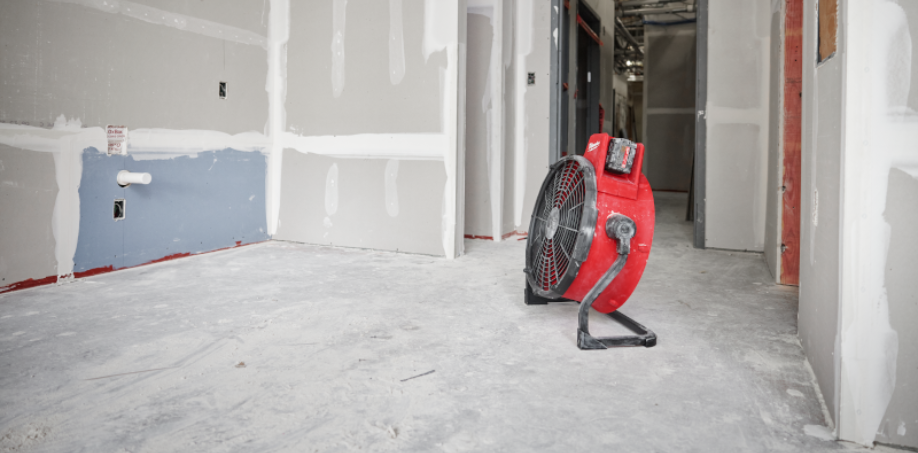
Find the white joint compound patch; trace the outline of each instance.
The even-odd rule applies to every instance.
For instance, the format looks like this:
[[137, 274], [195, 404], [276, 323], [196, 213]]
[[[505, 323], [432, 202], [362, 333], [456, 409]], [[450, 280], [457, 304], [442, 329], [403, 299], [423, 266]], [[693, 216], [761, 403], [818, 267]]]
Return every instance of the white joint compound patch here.
[[[519, 82], [515, 87], [515, 97], [514, 158], [514, 180], [513, 209], [515, 225], [519, 228], [522, 224], [526, 181], [526, 165], [528, 161], [528, 149], [526, 125], [527, 118], [525, 101], [527, 85]], [[533, 2], [520, 1], [516, 3], [518, 21], [516, 25], [516, 41], [517, 47], [515, 68], [516, 72], [515, 77], [517, 81], [527, 80], [527, 57], [532, 52], [533, 42]]]
[[333, 216], [336, 212], [338, 208], [338, 193], [339, 175], [337, 163], [333, 163], [327, 172], [325, 188], [325, 208], [327, 216]]
[[404, 77], [405, 73], [405, 57], [402, 14], [402, 0], [389, 0], [389, 59], [389, 71], [390, 81], [392, 85], [398, 85]]
[[76, 250], [79, 233], [80, 213], [80, 201], [78, 192], [82, 176], [82, 154], [84, 149], [92, 147], [100, 151], [107, 149], [107, 137], [104, 129], [100, 127], [82, 128], [79, 118], [68, 120], [61, 114], [51, 130], [30, 126], [6, 124], [0, 124], [0, 143], [29, 151], [54, 153], [55, 175], [58, 188], [58, 192], [52, 214], [52, 233], [55, 239], [55, 256], [57, 263], [57, 273], [59, 280], [69, 278], [72, 274], [74, 265], [73, 258]]
[[286, 112], [285, 108], [287, 71], [287, 44], [289, 40], [290, 18], [290, 7], [289, 0], [270, 0], [270, 8], [268, 30], [269, 39], [268, 54], [268, 75], [266, 83], [269, 104], [268, 121], [265, 133], [270, 142], [270, 155], [268, 161], [268, 172], [266, 180], [266, 211], [268, 234], [273, 236], [277, 230], [280, 209], [282, 160], [283, 154], [282, 135], [286, 125]]
[[[890, 311], [886, 285], [886, 267], [892, 230], [886, 219], [888, 180], [890, 169], [918, 165], [914, 143], [918, 142], [918, 114], [905, 108], [911, 77], [911, 40], [905, 11], [897, 3], [886, 0], [852, 2], [848, 16], [859, 18], [852, 21], [846, 41], [848, 46], [847, 116], [843, 210], [841, 334], [841, 371], [839, 431], [840, 438], [868, 445], [873, 444], [897, 385], [896, 375], [899, 352], [899, 336], [890, 323]], [[901, 206], [892, 206], [896, 209], [907, 209]]]
[[399, 204], [397, 186], [397, 181], [399, 166], [399, 160], [391, 159], [387, 161], [384, 178], [385, 184], [385, 197], [386, 211], [390, 217], [397, 217], [399, 213]]

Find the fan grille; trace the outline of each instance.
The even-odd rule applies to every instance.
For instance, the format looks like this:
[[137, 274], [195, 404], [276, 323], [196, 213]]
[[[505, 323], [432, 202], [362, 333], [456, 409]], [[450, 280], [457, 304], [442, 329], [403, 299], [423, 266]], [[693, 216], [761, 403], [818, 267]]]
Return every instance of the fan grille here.
[[[544, 183], [531, 220], [527, 254], [530, 285], [539, 293], [560, 296], [569, 285], [585, 257], [584, 247], [577, 241], [585, 235], [591, 239], [595, 214], [592, 222], [584, 222], [584, 217], [590, 217], [590, 212], [595, 210], [595, 180], [593, 176], [592, 167], [585, 159], [570, 157], [561, 161], [554, 167]], [[588, 226], [588, 231], [584, 234], [584, 226]]]

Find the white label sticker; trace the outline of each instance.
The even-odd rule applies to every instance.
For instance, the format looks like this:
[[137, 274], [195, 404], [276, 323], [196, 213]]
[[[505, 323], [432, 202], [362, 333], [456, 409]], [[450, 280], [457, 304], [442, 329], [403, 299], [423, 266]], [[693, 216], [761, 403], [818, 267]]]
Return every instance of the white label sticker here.
[[126, 140], [128, 130], [126, 126], [108, 125], [106, 129], [107, 133], [108, 150], [108, 154], [111, 155], [117, 154], [122, 155], [127, 155]]

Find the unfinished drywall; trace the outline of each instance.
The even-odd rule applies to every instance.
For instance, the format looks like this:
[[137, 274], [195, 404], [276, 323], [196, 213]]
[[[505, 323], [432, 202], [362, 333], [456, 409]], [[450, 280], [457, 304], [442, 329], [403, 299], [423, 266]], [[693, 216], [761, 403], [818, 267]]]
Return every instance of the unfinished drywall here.
[[[458, 164], [462, 158], [457, 130], [460, 96], [465, 97], [458, 85], [459, 68], [460, 9], [465, 15], [465, 2], [447, 1], [378, 2], [366, 0], [295, 2], [289, 5], [288, 24], [311, 24], [307, 27], [291, 26], [283, 45], [280, 71], [286, 82], [285, 98], [279, 99], [282, 111], [277, 116], [278, 148], [284, 149], [271, 173], [271, 190], [278, 193], [276, 238], [313, 243], [331, 243], [326, 236], [335, 238], [335, 245], [396, 250], [390, 243], [417, 241], [419, 252], [455, 257], [460, 251], [456, 237], [457, 201], [465, 181], [458, 181]], [[434, 214], [439, 221], [427, 221], [410, 230], [390, 230], [400, 238], [382, 240], [382, 236], [365, 235], [367, 225], [411, 222], [412, 203], [425, 203], [417, 209]], [[417, 182], [398, 194], [398, 211], [387, 208], [384, 187], [400, 187], [401, 182], [386, 184], [385, 179], [394, 177], [393, 165], [385, 164], [390, 158], [398, 161], [397, 181]], [[364, 212], [363, 216], [334, 216], [322, 200], [330, 199], [332, 191], [346, 188], [365, 195], [337, 198], [337, 213]], [[318, 182], [306, 177], [318, 171], [309, 164], [329, 158], [338, 159], [332, 164], [321, 163], [325, 169], [338, 168], [338, 179], [325, 172]], [[403, 39], [404, 51], [396, 44], [388, 44]], [[429, 161], [424, 165], [414, 165], [410, 161]], [[435, 250], [426, 246], [433, 242], [440, 245]], [[297, 159], [292, 151], [308, 154]], [[311, 190], [318, 183], [322, 190]], [[313, 228], [316, 221], [324, 228]], [[379, 206], [368, 204], [378, 199]]]
[[500, 194], [500, 187], [492, 187], [492, 176], [490, 171], [492, 144], [491, 138], [493, 103], [503, 99], [492, 99], [490, 88], [492, 84], [491, 60], [494, 41], [493, 8], [469, 8], [468, 15], [468, 35], [466, 85], [467, 104], [466, 117], [466, 151], [465, 216], [464, 233], [466, 237], [494, 237], [492, 218], [491, 192], [495, 190]]
[[782, 184], [783, 174], [783, 132], [784, 64], [785, 22], [786, 0], [772, 2], [770, 55], [769, 76], [769, 98], [767, 178], [765, 227], [764, 234], [764, 256], [769, 270], [778, 282], [780, 281], [781, 245]]
[[896, 332], [899, 345], [895, 369], [895, 387], [890, 401], [877, 432], [877, 442], [914, 447], [918, 446], [918, 418], [916, 412], [918, 405], [918, 346], [918, 329], [913, 328], [918, 316], [918, 279], [914, 278], [918, 263], [918, 242], [914, 234], [914, 226], [918, 224], [918, 211], [915, 207], [918, 196], [918, 177], [898, 168], [891, 168], [888, 176], [887, 201], [883, 216], [889, 225], [889, 251], [884, 267], [885, 274], [884, 279], [889, 306], [889, 327]]
[[[722, 0], [709, 3], [708, 32], [707, 105], [703, 108], [707, 126], [705, 243], [706, 247], [754, 251], [763, 251], [766, 204], [768, 131], [769, 121], [770, 3], [752, 0]], [[648, 120], [644, 128], [649, 132], [653, 126]]]
[[[876, 441], [918, 449], [918, 329], [914, 329], [918, 316], [918, 279], [914, 279], [918, 265], [918, 241], [913, 230], [918, 223], [918, 152], [915, 145], [918, 134], [918, 37], [918, 2], [900, 2], [898, 10], [887, 3], [882, 5], [887, 20], [899, 22], [886, 44], [890, 50], [889, 59], [885, 62], [891, 69], [887, 83], [888, 115], [883, 123], [892, 130], [888, 137], [892, 163], [888, 174], [887, 197], [883, 216], [889, 227], [888, 253], [884, 267], [884, 282], [889, 310], [889, 326], [898, 336], [898, 348], [896, 360], [895, 384], [889, 404], [878, 428]], [[910, 66], [910, 74], [906, 73], [905, 66]], [[903, 15], [908, 25], [902, 23]]]
[[[505, 0], [496, 1], [480, 0], [469, 3], [470, 21], [470, 47], [468, 79], [468, 108], [481, 110], [467, 112], [468, 144], [466, 167], [468, 173], [466, 179], [466, 212], [467, 216], [465, 236], [498, 240], [526, 233], [535, 196], [548, 169], [548, 152], [550, 67], [549, 52], [552, 41], [550, 27], [551, 5], [533, 2]], [[485, 26], [483, 18], [487, 19], [492, 34], [490, 43], [480, 29]], [[502, 96], [495, 88], [501, 76], [503, 81]], [[496, 167], [492, 162], [502, 157], [502, 166]], [[495, 196], [494, 187], [500, 190], [499, 204]], [[494, 133], [499, 126], [503, 136]], [[502, 145], [502, 151], [496, 153], [495, 148]], [[484, 152], [484, 146], [492, 148], [489, 152]], [[497, 34], [497, 23], [503, 27]], [[478, 29], [479, 37], [471, 36]], [[482, 55], [487, 47], [488, 56]], [[495, 107], [504, 109], [502, 114]], [[500, 8], [497, 15], [494, 8]]]
[[[803, 90], [802, 114], [801, 209], [802, 213], [798, 335], [813, 369], [833, 423], [838, 423], [839, 362], [840, 356], [838, 330], [839, 317], [841, 208], [843, 141], [843, 68], [847, 53], [845, 40], [840, 41], [838, 55], [816, 67], [816, 0], [806, 0], [804, 5]], [[839, 36], [844, 36], [844, 23], [839, 29]]]
[[52, 276], [56, 282], [57, 266], [52, 221], [54, 204], [59, 190], [54, 171], [54, 156], [50, 153], [33, 152], [0, 144], [0, 214], [0, 268], [0, 288], [27, 281]]
[[[551, 2], [531, 2], [520, 0], [515, 2], [515, 49], [513, 62], [515, 111], [513, 136], [514, 162], [513, 197], [512, 212], [514, 228], [506, 228], [505, 234], [511, 231], [528, 232], [530, 216], [541, 186], [550, 165], [549, 133], [550, 129], [550, 64], [551, 46], [555, 43], [551, 28]], [[529, 73], [535, 74], [535, 82], [531, 85], [527, 83]]]
[[915, 211], [914, 184], [903, 176], [918, 177], [918, 114], [909, 104], [916, 66], [913, 49], [918, 43], [918, 20], [913, 9], [906, 10], [896, 2], [885, 0], [841, 3], [839, 10], [839, 53], [844, 52], [844, 146], [841, 231], [841, 288], [839, 438], [869, 445], [875, 440], [918, 449], [918, 438], [915, 434], [918, 405], [908, 403], [916, 400], [915, 380], [902, 382], [898, 376], [909, 376], [918, 363], [915, 359], [918, 345], [909, 331], [914, 329], [911, 324], [902, 325], [895, 317], [914, 314], [914, 268], [907, 278], [897, 268], [904, 263], [901, 253], [915, 250], [918, 243], [913, 236], [902, 235], [903, 222], [911, 220]]
[[[425, 45], [431, 38], [425, 35], [425, 9], [428, 3], [420, 0], [406, 0], [399, 2], [364, 0], [290, 2], [290, 36], [287, 49], [286, 131], [303, 136], [334, 136], [379, 133], [441, 133], [443, 121], [441, 75], [447, 64], [447, 54], [439, 49], [426, 49]], [[403, 50], [390, 57], [390, 33], [401, 37]], [[396, 71], [405, 71], [400, 80], [390, 77], [390, 58], [402, 58]], [[400, 20], [390, 20], [390, 14], [401, 14]], [[401, 30], [392, 30], [392, 26], [401, 26]], [[394, 7], [401, 6], [399, 11], [390, 11]]]
[[[130, 1], [108, 10], [89, 0], [45, 1], [14, 0], [3, 3], [0, 24], [4, 45], [0, 50], [0, 60], [4, 61], [3, 80], [5, 84], [0, 99], [0, 121], [50, 128], [59, 115], [79, 119], [85, 127], [121, 123], [131, 129], [148, 128], [213, 130], [231, 133], [264, 130], [267, 109], [264, 85], [267, 66], [263, 42], [247, 44], [216, 38], [134, 17], [124, 12]], [[196, 13], [210, 11], [214, 20], [230, 12], [241, 22], [251, 25], [248, 16], [262, 14], [263, 2], [250, 0], [230, 9], [212, 5], [206, 10], [195, 6]], [[219, 81], [228, 82], [228, 95], [225, 100], [218, 97]], [[209, 14], [194, 18], [202, 20], [213, 19]], [[195, 19], [181, 14], [171, 14], [177, 18]]]
[[645, 25], [644, 68], [643, 96], [646, 101], [643, 111], [643, 139], [647, 152], [644, 162], [644, 171], [652, 187], [657, 190], [688, 192], [691, 185], [695, 135], [695, 92], [696, 32], [694, 23], [667, 26]]
[[[429, 208], [442, 203], [443, 193], [429, 188], [444, 186], [446, 179], [442, 162], [386, 159], [342, 159], [288, 149], [285, 153], [281, 186], [284, 197], [276, 237], [285, 240], [330, 245], [369, 248], [443, 256], [443, 244], [439, 232], [439, 225], [442, 215], [441, 211]], [[437, 227], [431, 235], [432, 226]]]
[[[225, 8], [193, 1], [100, 3], [86, 0], [13, 1], [0, 4], [0, 60], [4, 88], [0, 94], [0, 159], [23, 166], [17, 171], [45, 184], [38, 192], [3, 190], [4, 211], [22, 214], [4, 215], [3, 236], [10, 241], [0, 249], [7, 270], [0, 271], [0, 292], [42, 282], [64, 281], [88, 269], [105, 270], [267, 239], [264, 201], [266, 137], [262, 134], [268, 115], [265, 87], [267, 69], [265, 25], [260, 22], [267, 4], [253, 0]], [[127, 125], [127, 157], [98, 154], [106, 148], [105, 125]], [[150, 170], [154, 183], [141, 189], [120, 189], [114, 181], [118, 169]], [[114, 196], [141, 191], [146, 195], [127, 204], [134, 230], [112, 219]], [[95, 256], [111, 252], [113, 257], [129, 253], [137, 260], [96, 266]], [[228, 163], [237, 166], [233, 180], [220, 182], [220, 171]], [[95, 197], [87, 190], [95, 185], [107, 187], [104, 196]], [[50, 248], [54, 251], [55, 268], [49, 272], [45, 256]], [[227, 97], [219, 98], [218, 83], [227, 83]], [[98, 236], [91, 248], [86, 241], [92, 233]], [[245, 200], [232, 194], [245, 191]], [[3, 177], [18, 185], [17, 177]], [[206, 166], [200, 156], [208, 152]], [[123, 233], [101, 236], [103, 231]]]

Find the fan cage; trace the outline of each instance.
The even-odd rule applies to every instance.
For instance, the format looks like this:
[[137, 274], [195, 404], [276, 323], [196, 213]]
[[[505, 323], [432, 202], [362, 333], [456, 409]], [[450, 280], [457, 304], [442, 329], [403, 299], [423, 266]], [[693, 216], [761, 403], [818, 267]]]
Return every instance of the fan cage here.
[[561, 297], [573, 281], [581, 265], [587, 258], [597, 218], [595, 173], [592, 164], [582, 156], [569, 156], [559, 161], [554, 165], [543, 183], [531, 219], [527, 244], [527, 276], [532, 291], [544, 297], [555, 298]]

